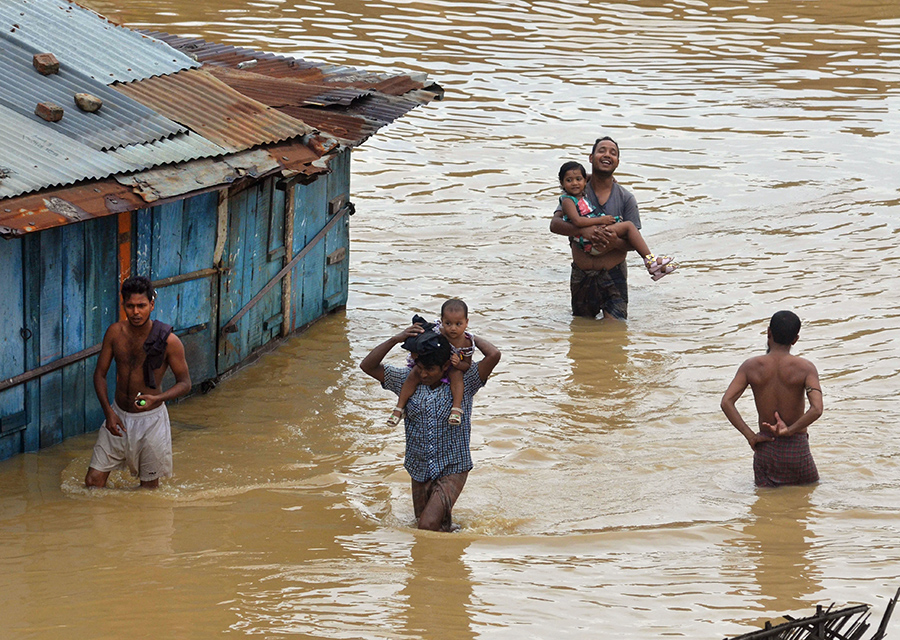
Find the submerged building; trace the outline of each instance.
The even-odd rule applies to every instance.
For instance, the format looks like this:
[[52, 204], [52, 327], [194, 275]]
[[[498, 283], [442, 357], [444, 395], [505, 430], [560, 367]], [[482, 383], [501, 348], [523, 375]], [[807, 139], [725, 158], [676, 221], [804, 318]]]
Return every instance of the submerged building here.
[[103, 419], [93, 388], [92, 374], [105, 329], [120, 317], [119, 284], [130, 275], [148, 275], [159, 291], [155, 314], [173, 325], [184, 344], [195, 389], [208, 389], [268, 346], [347, 303], [351, 150], [378, 130], [417, 106], [442, 97], [442, 89], [420, 74], [379, 74], [155, 32], [138, 32], [114, 24], [94, 12], [65, 0], [6, 0], [0, 4], [0, 310], [0, 459], [58, 443], [67, 437], [98, 429]]

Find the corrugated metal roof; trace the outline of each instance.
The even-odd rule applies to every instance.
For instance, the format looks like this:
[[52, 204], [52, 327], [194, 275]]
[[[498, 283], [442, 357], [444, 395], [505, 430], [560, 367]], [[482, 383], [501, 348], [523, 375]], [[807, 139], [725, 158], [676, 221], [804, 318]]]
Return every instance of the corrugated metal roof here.
[[5, 198], [48, 187], [69, 184], [86, 179], [100, 179], [119, 172], [133, 171], [138, 168], [122, 162], [72, 139], [43, 124], [39, 124], [7, 108], [0, 106], [0, 138], [3, 142], [3, 155], [0, 160], [0, 198]]
[[319, 159], [319, 153], [300, 141], [296, 140], [212, 161], [200, 160], [173, 167], [153, 170], [119, 178], [128, 184], [121, 184], [112, 178], [59, 189], [54, 189], [0, 201], [0, 236], [12, 237], [74, 222], [146, 208], [149, 203], [158, 203], [162, 192], [173, 194], [176, 198], [186, 194], [230, 183], [248, 175], [277, 171], [310, 175], [326, 172], [328, 167], [312, 165]]
[[61, 189], [52, 189], [36, 194], [0, 201], [0, 236], [13, 237], [41, 230], [65, 225], [74, 222], [144, 208], [147, 204], [130, 189], [110, 179], [106, 179], [83, 185], [71, 186]]
[[348, 146], [355, 146], [361, 143], [376, 132], [385, 123], [371, 120], [356, 114], [350, 114], [340, 111], [320, 109], [305, 107], [285, 107], [280, 110], [292, 117], [305, 122], [319, 131], [324, 132]]
[[197, 134], [186, 133], [177, 135], [169, 139], [143, 144], [131, 145], [108, 151], [107, 155], [134, 166], [144, 168], [175, 163], [202, 158], [208, 158], [226, 155], [230, 152]]
[[428, 82], [426, 74], [375, 74], [350, 68], [311, 62], [248, 49], [212, 43], [194, 38], [183, 38], [158, 32], [146, 32], [199, 59], [211, 73], [237, 90], [304, 122], [308, 125], [351, 146], [359, 145], [381, 127], [392, 122], [417, 106], [443, 97], [441, 86]]
[[278, 108], [285, 106], [326, 106], [335, 105], [348, 106], [361, 97], [368, 95], [368, 91], [351, 88], [332, 87], [308, 82], [295, 78], [279, 77], [270, 77], [259, 73], [224, 67], [208, 66], [203, 69], [231, 87], [243, 94], [267, 105]]
[[312, 83], [318, 82], [326, 78], [320, 64], [298, 58], [280, 56], [268, 52], [210, 42], [197, 38], [182, 37], [162, 32], [142, 30], [142, 33], [165, 42], [176, 49], [194, 58], [205, 65], [239, 68], [240, 64], [251, 65], [247, 67], [257, 73], [273, 77], [289, 77]]
[[1, 0], [0, 5], [0, 39], [16, 43], [33, 53], [49, 52], [54, 54], [62, 65], [77, 69], [105, 84], [116, 82], [128, 82], [157, 75], [167, 74], [200, 66], [196, 61], [158, 40], [129, 29], [115, 25], [96, 13], [67, 0]]
[[401, 95], [415, 90], [432, 88], [429, 100], [440, 99], [442, 88], [429, 81], [425, 73], [397, 74], [375, 73], [350, 67], [321, 63], [244, 48], [208, 42], [197, 38], [186, 38], [155, 31], [142, 31], [146, 34], [166, 42], [175, 48], [190, 55], [206, 65], [239, 68], [270, 77], [291, 78], [305, 83], [327, 85], [333, 87], [351, 87], [366, 91], [376, 91], [391, 95]]
[[[34, 69], [31, 54], [17, 44], [4, 42], [0, 50], [0, 103], [39, 124], [43, 124], [96, 150], [103, 150], [126, 145], [153, 141], [181, 132], [186, 132], [185, 128], [71, 67], [62, 64], [59, 73], [43, 76]], [[38, 102], [52, 102], [64, 108], [63, 119], [53, 124], [46, 123], [33, 113]], [[83, 112], [74, 104], [74, 95], [81, 92], [89, 93], [102, 100], [103, 105], [99, 111], [92, 113]], [[0, 155], [4, 152], [4, 143], [0, 139]]]
[[169, 76], [153, 78], [125, 85], [116, 85], [116, 89], [189, 128], [222, 147], [232, 151], [240, 151], [265, 143], [276, 142], [311, 133], [312, 129], [301, 122], [244, 95], [233, 89], [203, 70], [190, 70]]
[[[319, 159], [339, 143], [355, 147], [380, 128], [418, 105], [440, 98], [442, 91], [422, 74], [402, 75], [377, 74], [163, 34], [157, 39], [130, 32], [66, 0], [0, 0], [0, 86], [17, 94], [0, 97], [0, 234], [26, 233], [90, 217], [137, 209], [156, 198], [182, 195], [244, 177], [278, 171], [313, 174], [324, 170]], [[33, 116], [33, 101], [63, 102], [86, 83], [105, 104], [97, 115], [82, 114], [73, 104], [61, 123], [48, 123]], [[38, 77], [29, 69], [31, 53], [53, 52], [64, 70], [58, 76]], [[209, 63], [210, 72], [188, 68], [198, 66], [184, 54], [188, 52]], [[112, 174], [130, 184], [111, 186]], [[183, 48], [185, 53], [173, 52], [162, 40]], [[58, 185], [75, 185], [65, 189], [52, 189]]]

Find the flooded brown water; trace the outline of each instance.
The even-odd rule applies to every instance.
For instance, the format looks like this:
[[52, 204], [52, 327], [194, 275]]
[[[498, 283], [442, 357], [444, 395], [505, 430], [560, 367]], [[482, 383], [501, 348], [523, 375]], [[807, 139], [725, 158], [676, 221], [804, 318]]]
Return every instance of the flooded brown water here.
[[[0, 463], [0, 638], [208, 638], [221, 633], [318, 638], [723, 638], [786, 612], [805, 614], [822, 601], [873, 603], [877, 617], [900, 582], [900, 408], [896, 399], [900, 358], [900, 194], [898, 190], [900, 3], [880, 1], [636, 1], [602, 5], [579, 2], [264, 1], [100, 0], [88, 4], [126, 24], [373, 69], [426, 71], [446, 89], [447, 100], [416, 110], [369, 140], [354, 156], [350, 304], [208, 394], [173, 406], [176, 476], [155, 493], [128, 491], [129, 479], [113, 476], [118, 488], [90, 493], [80, 488], [94, 436]], [[499, 345], [505, 357], [477, 401], [472, 440], [476, 466], [454, 514], [464, 528], [452, 536], [414, 531], [401, 431], [383, 426], [393, 399], [356, 368], [365, 353], [419, 312], [433, 315], [447, 296], [461, 296], [471, 305], [471, 329]], [[557, 193], [556, 168], [566, 159], [586, 160], [589, 141], [603, 133], [617, 138], [623, 151], [618, 179], [636, 194], [650, 247], [677, 256], [684, 270], [653, 284], [632, 257], [630, 318], [626, 325], [570, 318], [566, 242], [546, 231]], [[752, 484], [751, 450], [718, 410], [719, 399], [740, 361], [763, 350], [767, 317], [780, 308], [794, 309], [805, 322], [796, 351], [819, 365], [827, 413], [809, 431], [822, 482], [815, 487], [757, 491]], [[739, 406], [750, 416], [749, 392]]]

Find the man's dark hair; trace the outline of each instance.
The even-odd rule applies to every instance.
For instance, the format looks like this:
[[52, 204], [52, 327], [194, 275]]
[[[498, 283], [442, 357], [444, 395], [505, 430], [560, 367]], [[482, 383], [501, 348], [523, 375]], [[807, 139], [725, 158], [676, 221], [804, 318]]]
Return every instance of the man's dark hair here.
[[769, 328], [771, 331], [774, 342], [781, 345], [791, 346], [799, 334], [801, 322], [798, 316], [790, 311], [784, 310], [775, 313], [771, 318]]
[[417, 360], [423, 367], [430, 368], [435, 366], [442, 367], [450, 360], [451, 352], [451, 348], [448, 340], [444, 336], [439, 335], [437, 340], [433, 341], [434, 348], [423, 353], [418, 354]]
[[134, 276], [128, 278], [122, 283], [121, 290], [121, 294], [123, 302], [127, 301], [131, 295], [138, 294], [146, 295], [149, 301], [153, 302], [156, 296], [156, 293], [150, 280], [143, 276]]
[[592, 154], [596, 153], [596, 149], [599, 144], [604, 141], [611, 141], [616, 147], [618, 153], [619, 149], [619, 145], [615, 140], [608, 136], [604, 136], [596, 139], [593, 145], [592, 150]]
[[579, 169], [583, 177], [587, 178], [586, 170], [583, 165], [578, 162], [574, 161], [568, 161], [561, 166], [559, 172], [559, 181], [562, 182], [567, 172], [574, 169]]
[[442, 318], [447, 311], [462, 311], [465, 318], [468, 318], [468, 306], [464, 301], [454, 298], [455, 299], [450, 299], [444, 302], [441, 308], [441, 316]]

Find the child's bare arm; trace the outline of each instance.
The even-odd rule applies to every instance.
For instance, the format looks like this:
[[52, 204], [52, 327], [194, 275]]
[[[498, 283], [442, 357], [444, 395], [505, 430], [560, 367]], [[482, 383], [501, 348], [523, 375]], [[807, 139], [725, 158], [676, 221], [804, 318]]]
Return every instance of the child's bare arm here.
[[603, 223], [602, 218], [590, 218], [583, 216], [578, 212], [576, 204], [568, 198], [564, 198], [561, 203], [563, 214], [568, 217], [569, 221], [577, 227], [582, 228], [603, 224], [609, 224], [609, 222]]
[[451, 363], [452, 367], [460, 371], [464, 372], [468, 370], [471, 366], [472, 360], [471, 356], [467, 356], [461, 357], [457, 354], [451, 354]]

